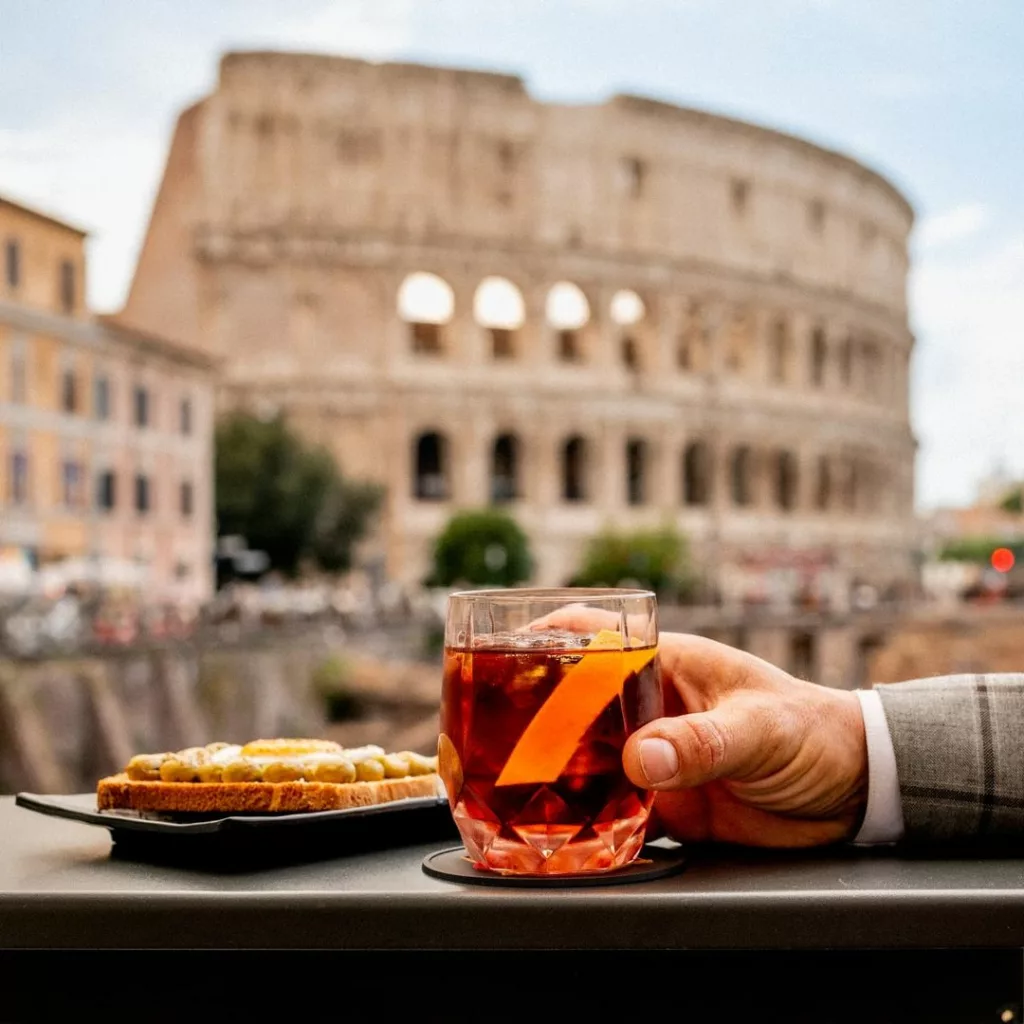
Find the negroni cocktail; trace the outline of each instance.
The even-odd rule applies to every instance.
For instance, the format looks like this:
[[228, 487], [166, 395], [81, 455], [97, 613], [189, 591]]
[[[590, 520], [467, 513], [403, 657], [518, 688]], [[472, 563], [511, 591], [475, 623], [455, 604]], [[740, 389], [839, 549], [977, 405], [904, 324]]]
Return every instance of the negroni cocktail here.
[[656, 624], [653, 644], [610, 628], [590, 634], [557, 629], [525, 629], [464, 637], [464, 643], [445, 646], [439, 765], [456, 822], [470, 856], [480, 867], [527, 873], [550, 874], [604, 871], [628, 864], [640, 850], [653, 795], [631, 784], [622, 768], [622, 748], [632, 730], [662, 715], [662, 693], [656, 664]]

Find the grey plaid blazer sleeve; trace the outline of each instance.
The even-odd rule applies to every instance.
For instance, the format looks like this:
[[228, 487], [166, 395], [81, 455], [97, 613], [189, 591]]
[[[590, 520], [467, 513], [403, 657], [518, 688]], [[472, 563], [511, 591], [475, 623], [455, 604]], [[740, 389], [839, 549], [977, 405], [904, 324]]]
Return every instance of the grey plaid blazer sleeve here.
[[882, 702], [894, 748], [907, 839], [928, 841], [1024, 836], [1024, 674], [959, 675], [875, 686]]

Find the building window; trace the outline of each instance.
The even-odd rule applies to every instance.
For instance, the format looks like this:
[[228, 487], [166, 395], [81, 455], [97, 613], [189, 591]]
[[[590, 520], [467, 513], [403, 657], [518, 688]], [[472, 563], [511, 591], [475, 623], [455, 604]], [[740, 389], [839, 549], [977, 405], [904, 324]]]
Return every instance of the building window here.
[[621, 348], [623, 365], [631, 372], [637, 372], [640, 368], [640, 363], [637, 344], [632, 337], [626, 337], [622, 339]]
[[24, 342], [20, 340], [15, 342], [11, 350], [10, 361], [10, 401], [15, 404], [23, 404], [27, 399], [27, 363]]
[[96, 419], [103, 421], [109, 420], [111, 415], [110, 386], [109, 378], [104, 375], [95, 377], [94, 386], [94, 414]]
[[585, 439], [579, 436], [573, 436], [564, 443], [562, 455], [562, 495], [564, 501], [572, 503], [585, 502], [588, 498], [587, 475], [587, 445]]
[[436, 275], [424, 272], [415, 272], [406, 277], [399, 288], [397, 300], [399, 317], [409, 325], [411, 348], [417, 354], [437, 355], [441, 353], [443, 345], [442, 327], [450, 321], [454, 313], [454, 292], [448, 283]]
[[19, 450], [12, 453], [10, 464], [10, 476], [8, 484], [8, 497], [10, 504], [17, 506], [26, 504], [29, 499], [29, 462], [27, 453]]
[[732, 501], [735, 506], [740, 507], [750, 506], [753, 502], [753, 456], [749, 448], [742, 445], [733, 452], [730, 469]]
[[590, 305], [582, 290], [572, 282], [562, 281], [552, 286], [547, 295], [545, 311], [547, 323], [556, 331], [559, 358], [563, 361], [570, 362], [579, 361], [582, 357], [582, 349], [578, 334], [590, 320]]
[[514, 357], [514, 332], [506, 328], [491, 327], [490, 332], [492, 347], [492, 356], [496, 359], [510, 359]]
[[417, 437], [414, 447], [414, 495], [418, 500], [431, 501], [445, 501], [450, 497], [448, 474], [448, 449], [447, 439], [439, 432], [427, 432]]
[[770, 344], [770, 368], [772, 382], [783, 383], [788, 379], [789, 361], [789, 337], [787, 324], [784, 319], [780, 318], [773, 323]]
[[808, 205], [808, 222], [811, 230], [817, 233], [821, 233], [824, 227], [826, 214], [825, 205], [823, 201], [819, 199], [814, 199]]
[[192, 420], [192, 404], [190, 398], [183, 398], [180, 403], [179, 408], [179, 427], [181, 434], [187, 436], [191, 435], [193, 427]]
[[558, 330], [558, 350], [560, 360], [566, 362], [579, 362], [581, 357], [577, 332], [569, 329]]
[[777, 454], [775, 462], [775, 497], [778, 508], [784, 511], [791, 511], [796, 507], [798, 476], [796, 459], [792, 452], [782, 451]]
[[822, 387], [825, 383], [827, 359], [827, 344], [824, 330], [820, 327], [816, 327], [812, 332], [811, 345], [811, 379], [813, 386]]
[[644, 191], [647, 177], [647, 169], [645, 163], [637, 157], [625, 157], [621, 163], [621, 178], [623, 190], [628, 197], [634, 199], [641, 197]]
[[61, 407], [64, 413], [73, 414], [78, 411], [78, 397], [77, 378], [73, 369], [65, 369], [62, 374], [61, 393]]
[[139, 473], [135, 475], [134, 484], [134, 504], [136, 512], [141, 515], [146, 514], [151, 511], [152, 503], [151, 484], [149, 478], [144, 474]]
[[648, 453], [647, 444], [641, 439], [629, 439], [626, 446], [626, 493], [627, 503], [634, 506], [643, 505], [647, 500], [647, 473]]
[[74, 264], [68, 260], [63, 260], [60, 265], [60, 303], [62, 311], [67, 314], [73, 313], [76, 306], [76, 277]]
[[83, 476], [81, 464], [74, 460], [66, 460], [62, 463], [61, 486], [62, 502], [65, 508], [72, 509], [80, 508], [82, 502], [82, 486]]
[[709, 503], [711, 495], [711, 463], [708, 445], [701, 441], [689, 443], [684, 451], [683, 468], [683, 498], [686, 505], [701, 506]]
[[12, 290], [18, 288], [21, 280], [21, 252], [18, 240], [11, 238], [6, 241], [5, 248], [5, 277], [8, 288]]
[[150, 398], [148, 388], [136, 385], [133, 391], [133, 422], [136, 427], [144, 428], [150, 425]]
[[493, 448], [491, 478], [491, 501], [497, 505], [518, 499], [518, 477], [519, 441], [513, 434], [503, 434], [496, 438]]
[[732, 210], [735, 215], [741, 216], [746, 212], [748, 203], [750, 187], [749, 182], [743, 179], [733, 179], [730, 186], [730, 194]]
[[109, 469], [98, 473], [96, 484], [96, 506], [103, 511], [112, 511], [116, 506], [116, 474]]
[[481, 281], [474, 294], [473, 306], [474, 318], [479, 325], [489, 331], [493, 358], [498, 359], [514, 358], [515, 353], [515, 332], [525, 323], [525, 303], [521, 292], [517, 286], [507, 279], [499, 276], [488, 276]]
[[179, 502], [181, 516], [186, 519], [192, 517], [194, 509], [194, 491], [193, 484], [189, 481], [183, 481], [180, 486]]
[[442, 349], [441, 325], [422, 322], [415, 322], [410, 324], [412, 347], [413, 353], [429, 355], [439, 355]]

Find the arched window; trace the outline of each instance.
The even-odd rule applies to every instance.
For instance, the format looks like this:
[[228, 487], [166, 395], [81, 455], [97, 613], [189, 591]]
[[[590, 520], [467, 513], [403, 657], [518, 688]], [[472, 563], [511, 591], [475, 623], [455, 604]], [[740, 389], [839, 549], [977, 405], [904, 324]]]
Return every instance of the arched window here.
[[827, 345], [824, 328], [817, 327], [812, 331], [811, 344], [811, 381], [814, 386], [821, 387], [825, 384], [827, 360]]
[[713, 333], [703, 308], [699, 303], [690, 303], [682, 331], [677, 343], [677, 364], [680, 370], [691, 372], [702, 372], [708, 369], [710, 362], [712, 337]]
[[498, 436], [494, 442], [492, 454], [491, 479], [491, 499], [493, 503], [498, 504], [514, 501], [519, 497], [518, 479], [519, 443], [515, 435], [506, 433]]
[[815, 503], [817, 510], [826, 511], [832, 506], [832, 475], [830, 459], [825, 454], [818, 458], [815, 494]]
[[730, 468], [731, 488], [733, 504], [740, 507], [748, 506], [753, 503], [753, 455], [748, 446], [740, 446], [733, 451]]
[[775, 497], [777, 506], [783, 511], [790, 511], [795, 508], [797, 499], [798, 476], [797, 461], [792, 452], [786, 451], [777, 452], [775, 463]]
[[570, 282], [562, 281], [553, 285], [548, 294], [546, 302], [546, 319], [556, 332], [558, 343], [558, 355], [561, 360], [569, 362], [580, 361], [583, 357], [582, 347], [579, 333], [590, 320], [590, 307], [587, 298], [578, 286]]
[[709, 503], [711, 495], [711, 461], [708, 446], [703, 440], [689, 443], [684, 451], [683, 466], [683, 498], [685, 504], [695, 506], [705, 505]]
[[413, 492], [416, 499], [428, 501], [443, 501], [450, 498], [448, 442], [444, 435], [435, 431], [421, 433], [414, 442], [413, 459]]
[[790, 347], [788, 326], [784, 318], [778, 317], [772, 325], [770, 343], [770, 371], [772, 382], [783, 383], [787, 381], [789, 374]]
[[647, 502], [648, 473], [648, 447], [645, 441], [634, 438], [628, 440], [626, 446], [626, 494], [628, 505], [641, 505]]
[[622, 357], [622, 362], [626, 369], [636, 372], [640, 369], [640, 360], [638, 346], [635, 340], [631, 336], [627, 336], [622, 339], [621, 345]]
[[610, 303], [610, 314], [613, 321], [620, 326], [629, 327], [638, 323], [646, 316], [646, 308], [642, 299], [635, 291], [624, 289], [615, 293]]
[[400, 286], [397, 299], [399, 316], [410, 325], [411, 346], [414, 352], [422, 354], [439, 354], [443, 348], [443, 326], [451, 320], [454, 312], [454, 294], [449, 284], [436, 275], [423, 272], [408, 274]]
[[584, 438], [576, 435], [565, 441], [562, 453], [562, 499], [567, 502], [583, 502], [588, 500], [587, 462], [588, 458], [587, 444]]
[[515, 332], [521, 328], [525, 320], [525, 306], [521, 292], [512, 282], [502, 277], [491, 276], [484, 279], [477, 288], [474, 297], [474, 316], [478, 324], [488, 330], [491, 338], [492, 356], [497, 359], [512, 358], [515, 354]]

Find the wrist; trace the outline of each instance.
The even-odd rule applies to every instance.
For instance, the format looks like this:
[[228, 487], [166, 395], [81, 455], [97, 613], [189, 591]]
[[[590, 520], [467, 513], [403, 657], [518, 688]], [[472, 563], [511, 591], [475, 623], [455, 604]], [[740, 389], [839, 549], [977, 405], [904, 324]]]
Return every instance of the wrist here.
[[869, 764], [867, 738], [863, 713], [860, 702], [855, 693], [848, 691], [837, 691], [837, 711], [844, 740], [841, 772], [843, 792], [841, 804], [840, 818], [845, 827], [844, 840], [853, 840], [862, 827], [867, 811], [869, 786]]

